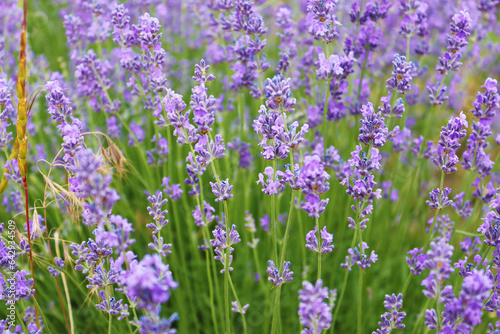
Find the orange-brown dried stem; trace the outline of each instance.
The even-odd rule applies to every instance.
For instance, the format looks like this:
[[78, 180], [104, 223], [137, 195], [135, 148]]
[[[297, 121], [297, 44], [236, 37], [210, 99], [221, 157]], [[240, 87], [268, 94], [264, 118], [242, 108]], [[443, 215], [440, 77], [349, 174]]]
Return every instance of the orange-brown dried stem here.
[[[27, 226], [28, 242], [30, 247], [29, 254], [30, 267], [33, 280], [34, 298], [37, 299], [36, 293], [35, 278], [32, 252], [31, 235], [31, 231], [29, 219], [29, 205], [28, 194], [27, 171], [27, 160], [28, 138], [26, 131], [27, 118], [28, 114], [28, 108], [26, 86], [26, 59], [27, 23], [28, 0], [23, 0], [23, 19], [21, 31], [20, 47], [19, 66], [17, 82], [18, 110], [18, 115], [16, 127], [16, 139], [18, 146], [18, 156], [17, 156], [19, 171], [23, 181], [25, 199], [25, 203]], [[39, 328], [38, 308], [34, 305], [35, 311], [35, 316], [37, 328]]]

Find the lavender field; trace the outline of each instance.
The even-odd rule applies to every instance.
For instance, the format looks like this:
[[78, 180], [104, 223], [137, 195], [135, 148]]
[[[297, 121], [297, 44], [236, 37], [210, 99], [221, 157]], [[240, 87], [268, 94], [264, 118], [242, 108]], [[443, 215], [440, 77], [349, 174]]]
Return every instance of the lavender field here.
[[500, 334], [500, 100], [498, 80], [500, 72], [500, 0], [82, 0], [0, 0], [0, 168], [0, 333], [142, 333], [214, 333], [383, 334], [387, 333]]

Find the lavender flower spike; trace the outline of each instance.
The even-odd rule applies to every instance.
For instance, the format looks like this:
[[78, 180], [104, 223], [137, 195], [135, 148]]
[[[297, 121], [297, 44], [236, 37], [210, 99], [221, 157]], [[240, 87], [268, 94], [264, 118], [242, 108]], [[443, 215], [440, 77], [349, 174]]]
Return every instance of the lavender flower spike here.
[[330, 253], [333, 249], [335, 245], [332, 245], [333, 238], [333, 234], [327, 233], [326, 225], [321, 231], [321, 235], [322, 243], [320, 247], [318, 240], [316, 236], [317, 229], [316, 227], [312, 230], [307, 233], [306, 238], [306, 243], [305, 247], [310, 250], [317, 253], [319, 252], [322, 254]]
[[280, 275], [279, 270], [275, 265], [273, 261], [269, 260], [268, 263], [268, 267], [266, 271], [270, 277], [267, 279], [272, 282], [273, 282], [275, 286], [279, 286], [283, 284], [292, 280], [293, 280], [293, 276], [292, 278], [293, 273], [289, 268], [292, 262], [284, 261], [282, 275]]
[[319, 333], [324, 329], [330, 328], [332, 319], [331, 311], [332, 307], [326, 302], [323, 301], [329, 297], [329, 292], [328, 288], [322, 286], [323, 282], [320, 278], [314, 285], [307, 281], [303, 281], [303, 289], [299, 291], [299, 298], [300, 304], [298, 313], [300, 317], [300, 322], [302, 326], [306, 327], [302, 333]]

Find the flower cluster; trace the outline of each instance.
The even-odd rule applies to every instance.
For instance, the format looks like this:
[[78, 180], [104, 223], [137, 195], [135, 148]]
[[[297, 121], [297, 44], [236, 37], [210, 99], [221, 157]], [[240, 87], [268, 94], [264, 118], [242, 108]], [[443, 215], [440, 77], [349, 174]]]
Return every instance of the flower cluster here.
[[306, 238], [306, 243], [305, 247], [311, 251], [323, 254], [330, 253], [333, 249], [335, 245], [332, 245], [333, 239], [333, 234], [328, 233], [325, 225], [325, 227], [320, 231], [321, 235], [322, 244], [320, 245], [317, 237], [316, 236], [317, 231], [318, 231], [317, 227], [307, 233]]
[[453, 17], [453, 21], [450, 25], [451, 32], [447, 35], [447, 51], [443, 56], [439, 57], [439, 62], [436, 66], [436, 70], [442, 74], [444, 74], [450, 71], [458, 71], [461, 65], [462, 65], [461, 60], [463, 56], [461, 50], [468, 45], [467, 37], [472, 33], [472, 19], [467, 11], [460, 11], [460, 13], [456, 13]]
[[460, 140], [466, 136], [466, 130], [462, 128], [468, 128], [468, 123], [465, 116], [462, 111], [459, 117], [454, 117], [450, 119], [446, 127], [442, 127], [442, 130], [440, 134], [440, 139], [436, 148], [436, 151], [432, 158], [433, 163], [444, 172], [447, 173], [455, 172], [457, 170], [456, 166], [460, 160], [456, 154], [457, 149], [460, 147]]
[[274, 283], [274, 286], [279, 286], [285, 283], [293, 280], [293, 272], [289, 268], [291, 264], [291, 262], [284, 261], [282, 269], [280, 275], [280, 271], [276, 266], [272, 260], [267, 261], [268, 265], [266, 272], [269, 275], [268, 280]]
[[378, 324], [382, 327], [373, 332], [373, 334], [384, 334], [392, 332], [393, 329], [402, 329], [406, 327], [402, 322], [406, 315], [406, 312], [399, 312], [403, 305], [403, 296], [401, 293], [396, 296], [395, 294], [389, 295], [385, 295], [386, 300], [384, 302], [384, 307], [388, 310], [381, 316], [381, 320]]
[[415, 51], [418, 55], [422, 55], [428, 53], [429, 46], [424, 38], [429, 34], [428, 23], [428, 16], [427, 12], [429, 5], [424, 1], [420, 1], [405, 2], [400, 2], [400, 11], [404, 13], [403, 19], [401, 20], [399, 33], [409, 40], [411, 37], [416, 36], [420, 37], [418, 45], [415, 47]]
[[305, 281], [302, 283], [303, 289], [299, 290], [299, 308], [298, 313], [300, 317], [300, 324], [306, 328], [302, 333], [320, 333], [322, 330], [330, 328], [332, 317], [331, 312], [332, 306], [323, 300], [330, 298], [330, 292], [327, 287], [323, 287], [323, 282], [320, 278], [315, 284]]
[[213, 248], [214, 246], [215, 258], [216, 260], [220, 260], [223, 266], [223, 268], [220, 272], [225, 274], [226, 270], [231, 271], [234, 269], [231, 266], [233, 255], [231, 255], [234, 249], [232, 245], [240, 242], [241, 241], [239, 233], [236, 230], [236, 225], [232, 225], [232, 226], [227, 235], [226, 230], [220, 228], [216, 228], [213, 232], [214, 239], [210, 239], [210, 243]]
[[361, 242], [363, 243], [357, 247], [353, 249], [349, 247], [348, 252], [349, 256], [346, 256], [345, 263], [342, 263], [340, 267], [345, 268], [349, 271], [351, 271], [353, 265], [357, 265], [359, 268], [363, 269], [371, 267], [371, 264], [376, 262], [378, 259], [378, 255], [372, 250], [370, 255], [365, 254], [365, 250], [369, 248], [365, 242]]
[[462, 164], [465, 169], [469, 169], [478, 173], [481, 180], [490, 174], [493, 167], [494, 163], [490, 158], [491, 155], [485, 152], [489, 145], [487, 139], [492, 133], [491, 129], [492, 119], [496, 114], [496, 112], [499, 107], [500, 95], [498, 94], [497, 81], [491, 78], [487, 78], [483, 86], [480, 86], [486, 89], [485, 93], [478, 92], [477, 96], [472, 104], [474, 108], [470, 111], [479, 121], [473, 121], [471, 134], [467, 140], [467, 149], [463, 154], [463, 159]]

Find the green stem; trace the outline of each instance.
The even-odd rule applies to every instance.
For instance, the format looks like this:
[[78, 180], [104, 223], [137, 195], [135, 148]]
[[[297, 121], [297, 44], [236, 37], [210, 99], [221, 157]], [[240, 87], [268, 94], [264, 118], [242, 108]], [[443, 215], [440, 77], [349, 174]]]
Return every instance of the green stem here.
[[[226, 250], [225, 268], [224, 283], [224, 288], [225, 310], [226, 332], [226, 334], [230, 334], [231, 332], [230, 327], [229, 306], [229, 264], [228, 266], [229, 260], [229, 256], [230, 256], [229, 252], [230, 248], [228, 247]], [[225, 234], [228, 235], [230, 234]]]
[[[235, 299], [239, 307], [242, 307], [242, 303], [241, 305], [238, 297], [234, 286], [230, 274], [229, 276], [229, 282]], [[245, 334], [247, 333], [247, 328], [245, 318], [243, 313], [241, 313], [242, 316], [243, 332]]]
[[[271, 226], [272, 230], [273, 248], [274, 258], [277, 266], [278, 265], [279, 265], [278, 261], [277, 244], [277, 226], [276, 213], [276, 197], [275, 195], [271, 195]], [[276, 160], [273, 159], [273, 178], [275, 178], [276, 170]]]
[[440, 288], [441, 285], [439, 281], [437, 283], [437, 291], [438, 295], [436, 298], [436, 304], [437, 322], [437, 332], [438, 334], [441, 330], [442, 321], [441, 318], [442, 318], [441, 313], [441, 303], [439, 302], [440, 294], [441, 289]]
[[[350, 271], [346, 269], [342, 286], [340, 294], [333, 317], [332, 324], [332, 334], [334, 331], [334, 329], [338, 313], [340, 309], [340, 307], [342, 303], [345, 292]], [[350, 248], [354, 247], [357, 236], [357, 234], [358, 230], [356, 229], [351, 243], [351, 247]]]
[[360, 334], [362, 333], [362, 297], [363, 277], [363, 272], [361, 268], [359, 268], [358, 292], [358, 300], [357, 321], [357, 333]]
[[325, 93], [325, 99], [323, 113], [323, 140], [324, 152], [326, 155], [327, 145], [327, 129], [328, 131], [327, 124], [327, 118], [328, 102], [329, 86], [330, 82], [327, 81]]
[[431, 300], [432, 299], [427, 299], [426, 303], [425, 304], [419, 314], [417, 322], [413, 328], [412, 334], [415, 334], [419, 332], [418, 329], [420, 328], [420, 324], [421, 324], [425, 317], [424, 316], [425, 311], [427, 308]]
[[[321, 261], [321, 257], [322, 253], [320, 248], [318, 251], [318, 271], [317, 278], [318, 280], [321, 279], [321, 266], [322, 262]], [[318, 231], [318, 234], [320, 234], [319, 219], [317, 218], [315, 219], [316, 223], [316, 227]], [[319, 240], [318, 243], [319, 247], [321, 247], [319, 243]]]
[[[209, 258], [210, 256], [208, 251], [206, 251], [206, 266], [208, 281], [209, 287], [209, 291], [211, 310], [211, 314], [214, 327], [215, 331], [217, 334], [219, 333], [217, 320], [216, 317], [214, 301], [214, 295], [212, 283], [212, 277], [210, 267], [210, 260]], [[206, 240], [208, 240], [208, 236], [205, 236]], [[208, 231], [205, 227], [204, 232]]]
[[411, 36], [408, 36], [407, 39], [406, 55], [406, 59], [407, 63], [409, 61], [410, 53], [410, 44]]
[[276, 330], [279, 313], [280, 295], [282, 285], [281, 285], [276, 288], [276, 290], [274, 303], [273, 318], [270, 334], [271, 333], [272, 334], [276, 333]]
[[109, 313], [108, 328], [108, 334], [111, 334], [112, 332], [112, 317], [111, 313]]
[[410, 283], [412, 278], [413, 278], [413, 274], [410, 272], [406, 281], [402, 290], [402, 295], [404, 296], [407, 289]]

